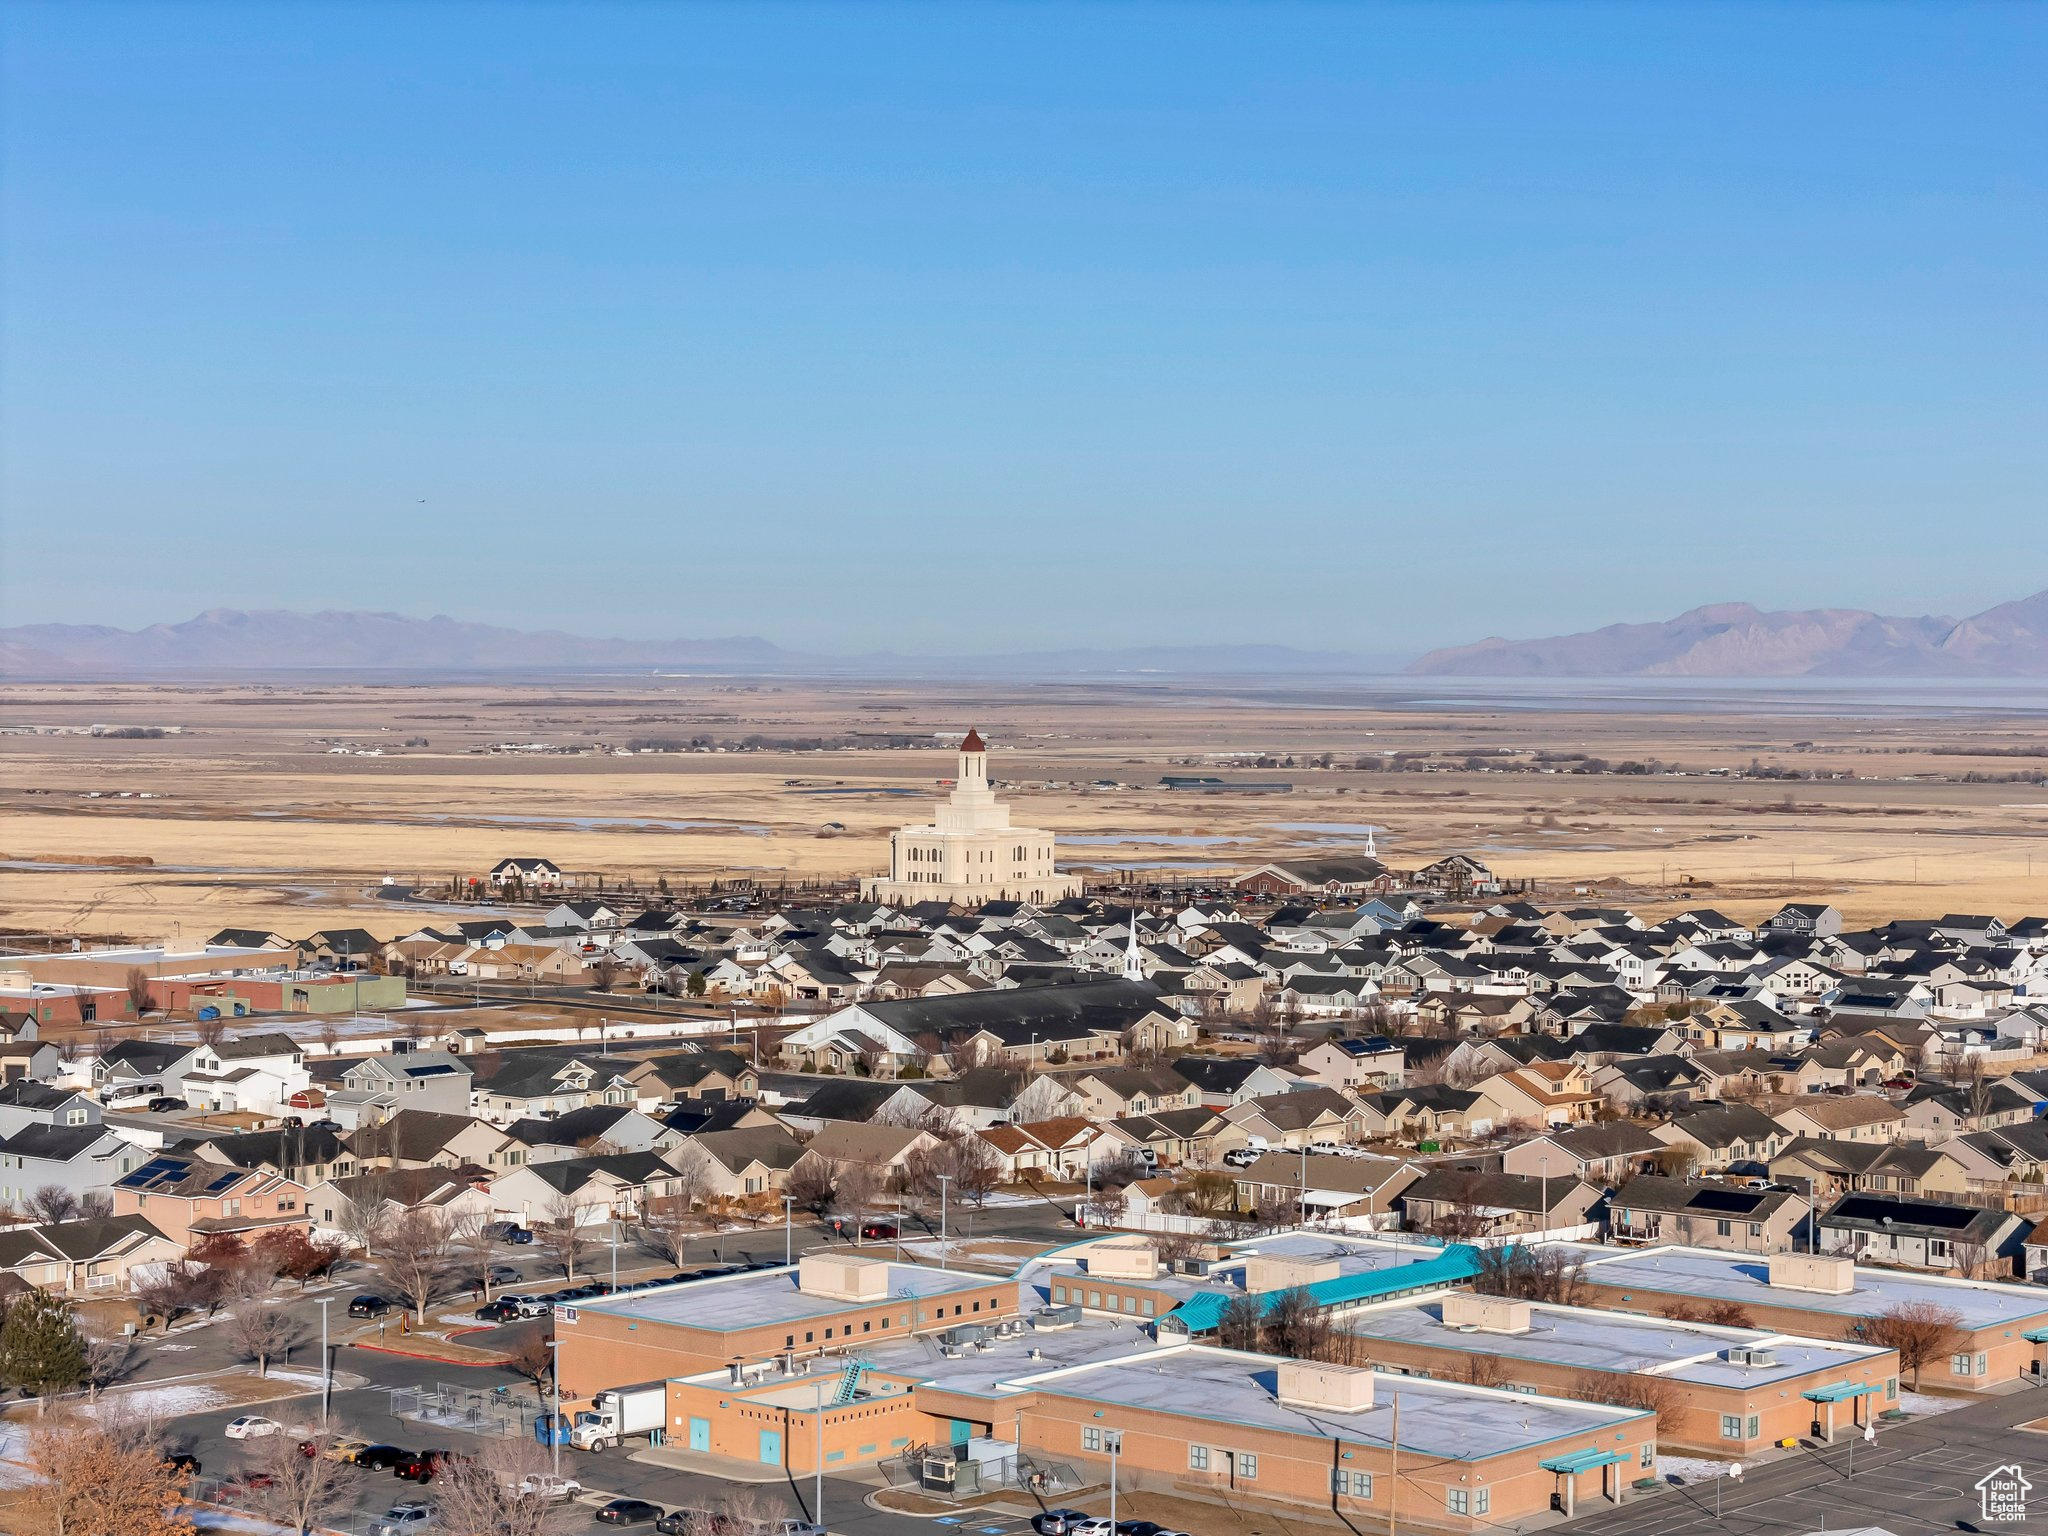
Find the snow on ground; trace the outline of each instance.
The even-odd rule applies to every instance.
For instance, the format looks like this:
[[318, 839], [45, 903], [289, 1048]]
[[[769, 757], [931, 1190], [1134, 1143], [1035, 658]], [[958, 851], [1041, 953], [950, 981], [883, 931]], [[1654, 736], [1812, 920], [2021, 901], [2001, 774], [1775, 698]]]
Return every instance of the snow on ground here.
[[323, 1378], [319, 1370], [272, 1366], [263, 1380], [315, 1387], [322, 1385]]
[[1731, 1463], [1704, 1458], [1660, 1453], [1655, 1457], [1655, 1472], [1660, 1481], [1676, 1476], [1686, 1484], [1702, 1483], [1728, 1476]]
[[1901, 1391], [1897, 1406], [1908, 1414], [1919, 1415], [1944, 1413], [1965, 1406], [1968, 1400], [1960, 1397], [1937, 1397], [1910, 1391]]
[[96, 1402], [78, 1404], [79, 1411], [88, 1414], [96, 1413], [107, 1403], [115, 1403], [124, 1411], [153, 1418], [169, 1418], [208, 1411], [233, 1404], [235, 1400], [212, 1385], [201, 1383], [184, 1383], [173, 1385], [127, 1389], [105, 1394]]

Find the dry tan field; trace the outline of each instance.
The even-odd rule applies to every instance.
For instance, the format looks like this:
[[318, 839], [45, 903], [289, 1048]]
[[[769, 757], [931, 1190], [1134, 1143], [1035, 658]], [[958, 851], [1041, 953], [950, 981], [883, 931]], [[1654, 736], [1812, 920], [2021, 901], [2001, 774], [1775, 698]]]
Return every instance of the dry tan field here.
[[[1100, 873], [1232, 871], [1287, 853], [1356, 851], [1360, 827], [1379, 827], [1381, 855], [1404, 867], [1466, 849], [1551, 898], [1625, 901], [1649, 913], [1699, 903], [1754, 916], [1789, 898], [1835, 901], [1856, 921], [1953, 911], [2048, 912], [2048, 788], [2025, 782], [1960, 782], [2048, 770], [2048, 702], [2032, 692], [1910, 699], [1753, 691], [1445, 693], [1443, 684], [902, 684], [579, 678], [502, 683], [14, 686], [7, 697], [10, 727], [178, 726], [161, 740], [22, 733], [0, 739], [0, 926], [22, 934], [197, 938], [230, 923], [297, 934], [346, 922], [393, 934], [425, 918], [374, 899], [380, 880], [438, 885], [514, 854], [542, 855], [586, 876], [791, 880], [877, 871], [890, 827], [921, 818], [953, 763], [944, 748], [890, 749], [861, 742], [980, 727], [1020, 820], [1061, 833], [1063, 862]], [[1686, 776], [1477, 771], [1465, 759], [1529, 766], [1537, 752], [1671, 762]], [[775, 750], [616, 755], [594, 751], [648, 738], [795, 741], [851, 735], [856, 744], [820, 751]], [[1162, 789], [1164, 772], [1291, 781], [1289, 795], [1193, 795]], [[1384, 753], [1429, 754], [1443, 772], [1358, 771], [1355, 759]], [[1755, 764], [1844, 778], [1774, 781], [1708, 776]], [[489, 753], [491, 744], [539, 742], [579, 753]], [[1230, 754], [1265, 754], [1294, 766], [1256, 767]]]

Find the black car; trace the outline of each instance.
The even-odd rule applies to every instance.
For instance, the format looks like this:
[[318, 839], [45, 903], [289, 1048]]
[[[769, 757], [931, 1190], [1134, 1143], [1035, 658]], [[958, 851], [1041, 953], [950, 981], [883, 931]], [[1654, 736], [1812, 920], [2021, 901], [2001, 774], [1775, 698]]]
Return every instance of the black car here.
[[518, 1306], [513, 1302], [502, 1298], [485, 1303], [474, 1310], [473, 1316], [480, 1321], [496, 1323], [514, 1320], [520, 1315]]
[[655, 1522], [656, 1536], [696, 1536], [696, 1533], [707, 1532], [712, 1536], [725, 1536], [735, 1528], [730, 1516], [696, 1509], [683, 1508], [668, 1513]]
[[166, 1113], [179, 1111], [188, 1107], [187, 1101], [172, 1097], [165, 1096], [149, 1099], [146, 1108], [149, 1113]]
[[354, 1458], [354, 1464], [366, 1470], [375, 1471], [394, 1470], [403, 1463], [414, 1458], [415, 1453], [390, 1444], [373, 1444], [359, 1451]]
[[1159, 1536], [1170, 1531], [1171, 1528], [1146, 1520], [1123, 1520], [1116, 1523], [1115, 1529], [1118, 1536]]
[[595, 1518], [598, 1523], [623, 1526], [658, 1521], [664, 1513], [662, 1506], [637, 1498], [617, 1498], [596, 1511]]
[[354, 1297], [350, 1302], [347, 1311], [350, 1318], [374, 1318], [381, 1317], [392, 1309], [392, 1302], [376, 1294], [365, 1294]]
[[322, 1118], [309, 1122], [307, 1128], [312, 1129], [340, 1132], [343, 1128], [340, 1123], [330, 1118]]
[[177, 1471], [196, 1477], [202, 1472], [201, 1464], [198, 1458], [187, 1452], [168, 1453], [163, 1459], [166, 1465]]

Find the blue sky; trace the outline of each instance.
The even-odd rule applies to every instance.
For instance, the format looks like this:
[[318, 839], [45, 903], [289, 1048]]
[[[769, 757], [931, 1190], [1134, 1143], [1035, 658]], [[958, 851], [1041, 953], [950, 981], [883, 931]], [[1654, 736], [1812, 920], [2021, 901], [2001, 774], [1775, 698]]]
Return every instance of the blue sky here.
[[2046, 586], [2048, 10], [2038, 5], [433, 5], [22, 4], [0, 12], [0, 320], [0, 616], [6, 623], [175, 621], [205, 607], [369, 607], [637, 636], [753, 633], [809, 649], [934, 651], [1254, 640], [1384, 651], [1654, 617], [1710, 600], [1962, 613]]

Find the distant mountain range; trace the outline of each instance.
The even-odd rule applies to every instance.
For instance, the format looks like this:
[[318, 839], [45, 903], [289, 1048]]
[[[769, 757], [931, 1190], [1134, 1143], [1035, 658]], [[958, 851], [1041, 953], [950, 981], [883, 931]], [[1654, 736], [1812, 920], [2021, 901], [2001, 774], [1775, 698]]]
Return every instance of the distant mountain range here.
[[1487, 677], [1587, 677], [1650, 676], [1716, 678], [1797, 677], [2048, 677], [2048, 591], [1958, 621], [1944, 617], [1897, 618], [1849, 608], [1767, 612], [1743, 603], [1699, 607], [1666, 622], [1614, 625], [1587, 632], [1523, 641], [1494, 638], [1428, 653], [1405, 668], [1412, 675]]
[[947, 656], [829, 655], [793, 651], [752, 636], [644, 641], [597, 638], [391, 613], [211, 610], [190, 620], [129, 631], [101, 626], [50, 624], [0, 629], [0, 675], [16, 678], [117, 677], [271, 671], [440, 672], [687, 670], [764, 675], [914, 677], [1364, 676], [1405, 671], [1412, 675], [1484, 677], [2048, 677], [2048, 591], [1959, 621], [1943, 617], [1897, 618], [1849, 608], [1767, 612], [1746, 604], [1711, 604], [1658, 623], [1626, 624], [1537, 640], [1488, 639], [1412, 659], [1272, 645], [1169, 645]]
[[270, 671], [528, 671], [697, 670], [744, 674], [921, 676], [1076, 676], [1100, 674], [1321, 674], [1393, 671], [1401, 660], [1262, 645], [1167, 646], [931, 657], [894, 655], [832, 656], [791, 651], [757, 637], [631, 641], [386, 613], [347, 611], [311, 613], [215, 609], [187, 621], [130, 631], [102, 626], [51, 624], [0, 629], [0, 675], [16, 678], [113, 677]]

